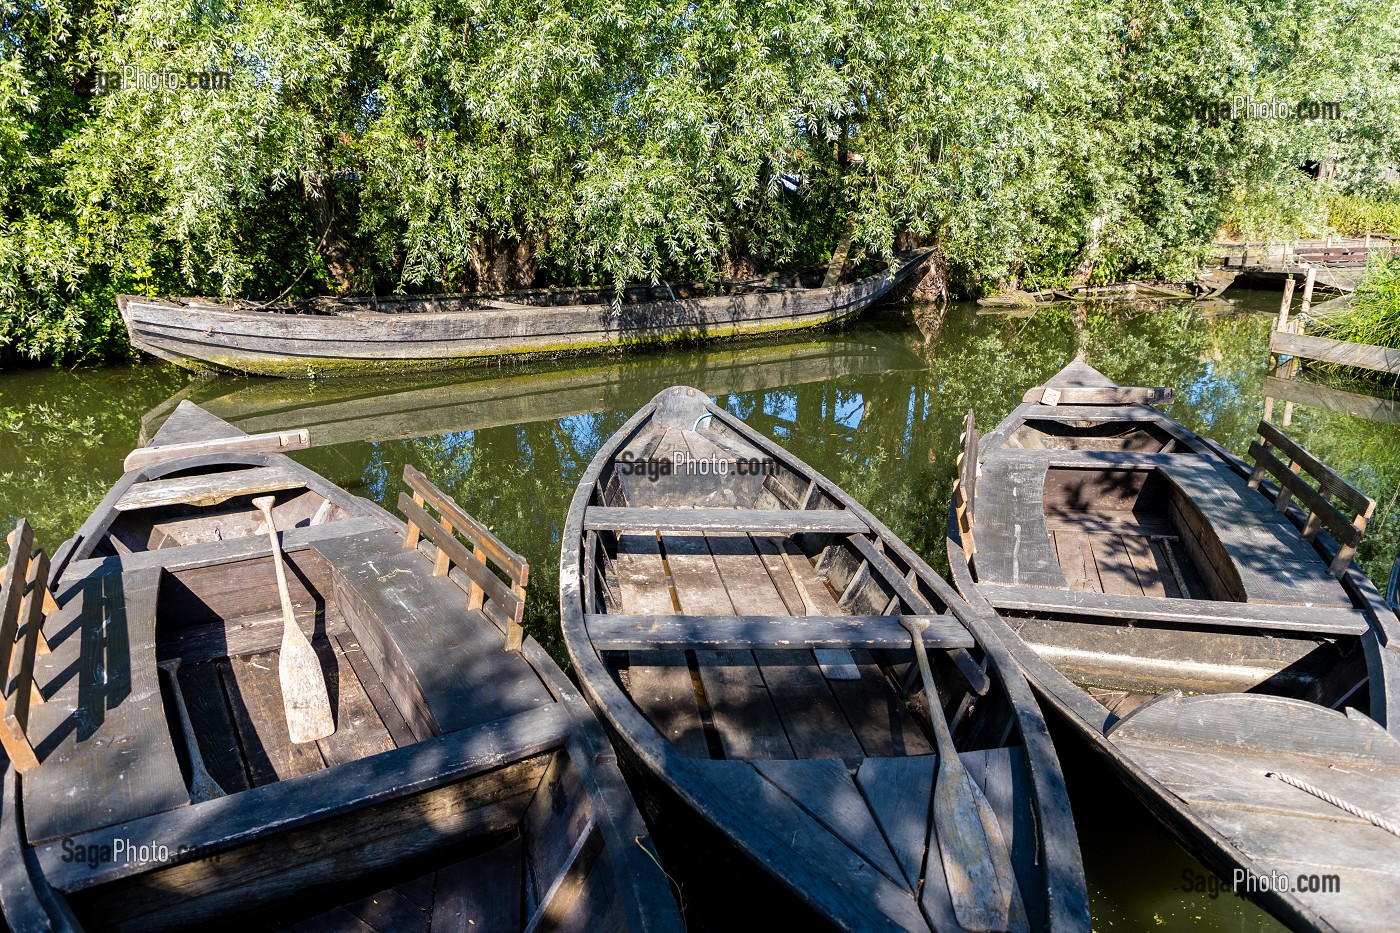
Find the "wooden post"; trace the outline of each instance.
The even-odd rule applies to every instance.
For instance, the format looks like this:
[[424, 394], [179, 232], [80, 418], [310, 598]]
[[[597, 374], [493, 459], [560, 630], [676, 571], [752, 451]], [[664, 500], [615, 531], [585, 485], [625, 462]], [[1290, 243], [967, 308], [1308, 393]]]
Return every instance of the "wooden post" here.
[[[415, 549], [418, 545], [420, 538], [421, 532], [416, 523], [410, 520], [406, 524], [405, 542], [404, 547], [407, 549]], [[412, 497], [415, 503], [421, 508], [425, 505], [425, 500], [423, 496], [415, 491]]]
[[1292, 298], [1296, 287], [1295, 277], [1291, 273], [1285, 283], [1281, 304], [1275, 327], [1275, 331], [1288, 332], [1288, 324]]
[[[438, 546], [434, 567], [434, 576], [444, 576], [449, 572], [451, 564], [450, 558], [445, 548]], [[446, 517], [441, 517], [440, 525], [449, 537], [453, 534], [453, 527], [451, 523]]]
[[1282, 426], [1286, 427], [1291, 426], [1291, 424], [1295, 403], [1291, 401], [1286, 401], [1282, 422]]
[[1309, 266], [1306, 276], [1300, 314], [1305, 315], [1309, 313], [1311, 305], [1317, 270], [1316, 266]]
[[[484, 590], [473, 580], [469, 592], [469, 601], [468, 606], [469, 610], [475, 611], [481, 609], [484, 601]], [[483, 549], [479, 546], [474, 546], [473, 556], [484, 566], [486, 565], [486, 555]]]

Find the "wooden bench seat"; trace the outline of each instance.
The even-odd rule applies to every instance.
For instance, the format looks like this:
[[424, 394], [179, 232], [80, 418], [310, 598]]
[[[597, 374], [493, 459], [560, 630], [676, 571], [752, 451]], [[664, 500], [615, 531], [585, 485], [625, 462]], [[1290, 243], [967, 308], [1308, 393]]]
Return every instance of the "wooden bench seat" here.
[[1159, 468], [1201, 511], [1238, 572], [1246, 602], [1255, 602], [1347, 607], [1353, 604], [1337, 580], [1330, 574], [1327, 564], [1284, 515], [1274, 510], [1271, 502], [1260, 492], [1249, 488], [1246, 480], [1220, 461], [1194, 458], [1167, 462]]
[[631, 508], [591, 507], [585, 511], [584, 530], [609, 530], [618, 532], [657, 531], [679, 534], [713, 532], [731, 532], [761, 535], [788, 535], [804, 533], [858, 534], [869, 531], [868, 525], [856, 515], [845, 510], [783, 509], [769, 510], [749, 509]]
[[384, 528], [314, 544], [315, 548], [337, 572], [336, 585], [346, 620], [420, 741], [432, 735], [470, 727], [553, 702], [553, 696], [521, 654], [505, 649], [505, 632], [481, 613], [467, 608], [467, 593], [446, 576], [433, 576], [422, 552], [404, 549], [402, 537]]
[[[902, 624], [900, 615], [776, 616], [587, 615], [586, 623], [593, 646], [599, 650], [728, 649], [800, 649], [833, 648], [900, 649], [912, 646], [912, 637]], [[931, 623], [924, 634], [925, 645], [932, 649], [973, 648], [974, 640], [958, 622], [945, 616], [914, 616]]]
[[306, 476], [285, 466], [270, 466], [157, 480], [133, 484], [121, 497], [114, 507], [119, 512], [181, 504], [208, 506], [216, 505], [232, 498], [305, 487]]
[[1361, 635], [1369, 630], [1368, 618], [1361, 610], [1332, 607], [1312, 607], [1142, 596], [1127, 596], [1103, 593], [985, 583], [979, 585], [979, 591], [998, 609], [1032, 612], [1039, 611], [1129, 620], [1149, 620], [1191, 625], [1315, 632], [1320, 634]]
[[138, 573], [93, 575], [67, 591], [60, 609], [49, 617], [46, 630], [53, 652], [36, 659], [35, 679], [48, 701], [33, 707], [28, 731], [41, 764], [23, 780], [25, 832], [32, 843], [137, 819], [187, 804], [189, 799], [166, 718], [157, 666], [155, 637], [160, 571], [151, 570]]

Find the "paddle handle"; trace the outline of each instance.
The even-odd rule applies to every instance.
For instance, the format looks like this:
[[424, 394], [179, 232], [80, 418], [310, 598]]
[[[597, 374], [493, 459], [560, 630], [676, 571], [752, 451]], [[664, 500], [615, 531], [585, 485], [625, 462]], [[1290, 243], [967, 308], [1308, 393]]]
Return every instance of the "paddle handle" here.
[[928, 620], [902, 615], [901, 624], [910, 632], [929, 710], [929, 719], [933, 728], [940, 758], [946, 766], [962, 767], [953, 741], [950, 728], [944, 716], [923, 637], [925, 631], [929, 625]]
[[182, 659], [175, 659], [159, 662], [159, 668], [168, 674], [191, 764], [191, 778], [189, 794], [192, 803], [198, 803], [226, 796], [226, 793], [206, 768], [195, 732], [177, 676]]

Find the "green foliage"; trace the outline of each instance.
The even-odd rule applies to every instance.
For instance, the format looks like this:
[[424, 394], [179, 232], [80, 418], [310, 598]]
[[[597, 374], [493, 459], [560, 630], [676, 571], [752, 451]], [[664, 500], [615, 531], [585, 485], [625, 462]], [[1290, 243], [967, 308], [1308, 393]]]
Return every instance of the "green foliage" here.
[[[897, 0], [657, 0], [456, 0], [208, 2], [62, 0], [0, 7], [0, 343], [52, 361], [121, 352], [125, 339], [110, 298], [115, 293], [298, 296], [319, 292], [428, 291], [704, 276], [824, 260], [850, 220], [858, 248], [875, 257], [918, 239], [942, 243], [962, 291], [1011, 280], [1037, 285], [1138, 275], [1186, 278], [1223, 216], [1261, 231], [1314, 222], [1328, 190], [1377, 191], [1381, 165], [1400, 160], [1397, 0], [1314, 3], [1082, 0], [1060, 5], [1018, 0], [947, 5]], [[1310, 121], [1220, 118], [1236, 95], [1256, 100], [1341, 100], [1343, 119]], [[1342, 151], [1340, 180], [1318, 186], [1295, 168]], [[203, 90], [185, 77], [227, 72], [230, 86]], [[175, 75], [177, 87], [150, 86], [157, 75]]]
[[1400, 187], [1397, 188], [1392, 197], [1383, 199], [1363, 196], [1335, 195], [1328, 199], [1329, 225], [1340, 236], [1360, 237], [1370, 233], [1384, 233], [1400, 238]]
[[1317, 318], [1316, 329], [1330, 338], [1352, 342], [1400, 349], [1400, 257], [1375, 256], [1370, 260], [1364, 277], [1358, 285], [1351, 303], [1343, 310]]

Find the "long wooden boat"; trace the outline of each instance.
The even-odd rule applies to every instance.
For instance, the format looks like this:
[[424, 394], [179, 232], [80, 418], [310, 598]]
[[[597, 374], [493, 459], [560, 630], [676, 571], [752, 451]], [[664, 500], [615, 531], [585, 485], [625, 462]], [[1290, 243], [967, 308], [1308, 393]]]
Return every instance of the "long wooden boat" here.
[[[745, 882], [806, 907], [835, 927], [850, 930], [1088, 930], [1087, 899], [1080, 855], [1059, 764], [1028, 687], [984, 622], [898, 538], [835, 485], [690, 387], [663, 390], [604, 444], [581, 479], [563, 533], [560, 586], [563, 634], [584, 692], [631, 762], [666, 803], [683, 808], [742, 861]], [[964, 857], [965, 822], [980, 795], [991, 803], [982, 825], [1006, 847], [990, 859]], [[927, 679], [914, 658], [926, 650], [933, 659]], [[992, 865], [971, 888], [959, 872], [980, 872]], [[917, 652], [910, 632], [925, 626]], [[978, 791], [958, 782], [966, 769]]]
[[297, 378], [450, 368], [495, 358], [541, 356], [662, 343], [774, 333], [831, 323], [858, 314], [909, 280], [931, 253], [923, 251], [893, 261], [887, 269], [851, 283], [825, 286], [825, 270], [815, 268], [753, 282], [632, 287], [624, 290], [619, 304], [609, 289], [536, 290], [488, 297], [464, 295], [313, 300], [295, 303], [222, 302], [205, 298], [156, 299], [125, 295], [116, 298], [134, 347], [185, 367]]
[[[275, 452], [306, 444], [302, 432], [252, 438], [185, 402], [149, 447], [128, 457], [128, 471], [50, 564], [22, 521], [12, 542], [2, 595], [7, 759], [0, 791], [0, 903], [10, 930], [167, 930], [212, 923], [255, 929], [411, 931], [483, 929], [681, 931], [681, 920], [643, 824], [599, 725], [569, 681], [521, 625], [528, 565], [415, 471], [405, 469], [404, 523]], [[334, 732], [315, 741], [292, 743], [278, 673], [284, 622], [267, 526], [253, 500], [271, 495], [294, 624], [313, 641], [334, 713]]]
[[1400, 725], [1400, 628], [1395, 613], [1350, 559], [1376, 504], [1267, 422], [1261, 422], [1251, 466], [1152, 407], [1171, 398], [1170, 390], [1121, 387], [1078, 360], [1043, 385], [1026, 392], [1023, 404], [981, 440], [969, 413], [949, 525], [949, 556], [955, 583], [1006, 643], [1041, 698], [1087, 740], [1179, 838], [1241, 895], [1256, 901], [1296, 930], [1377, 930], [1393, 928], [1396, 888], [1400, 876], [1400, 744], [1391, 733]]

